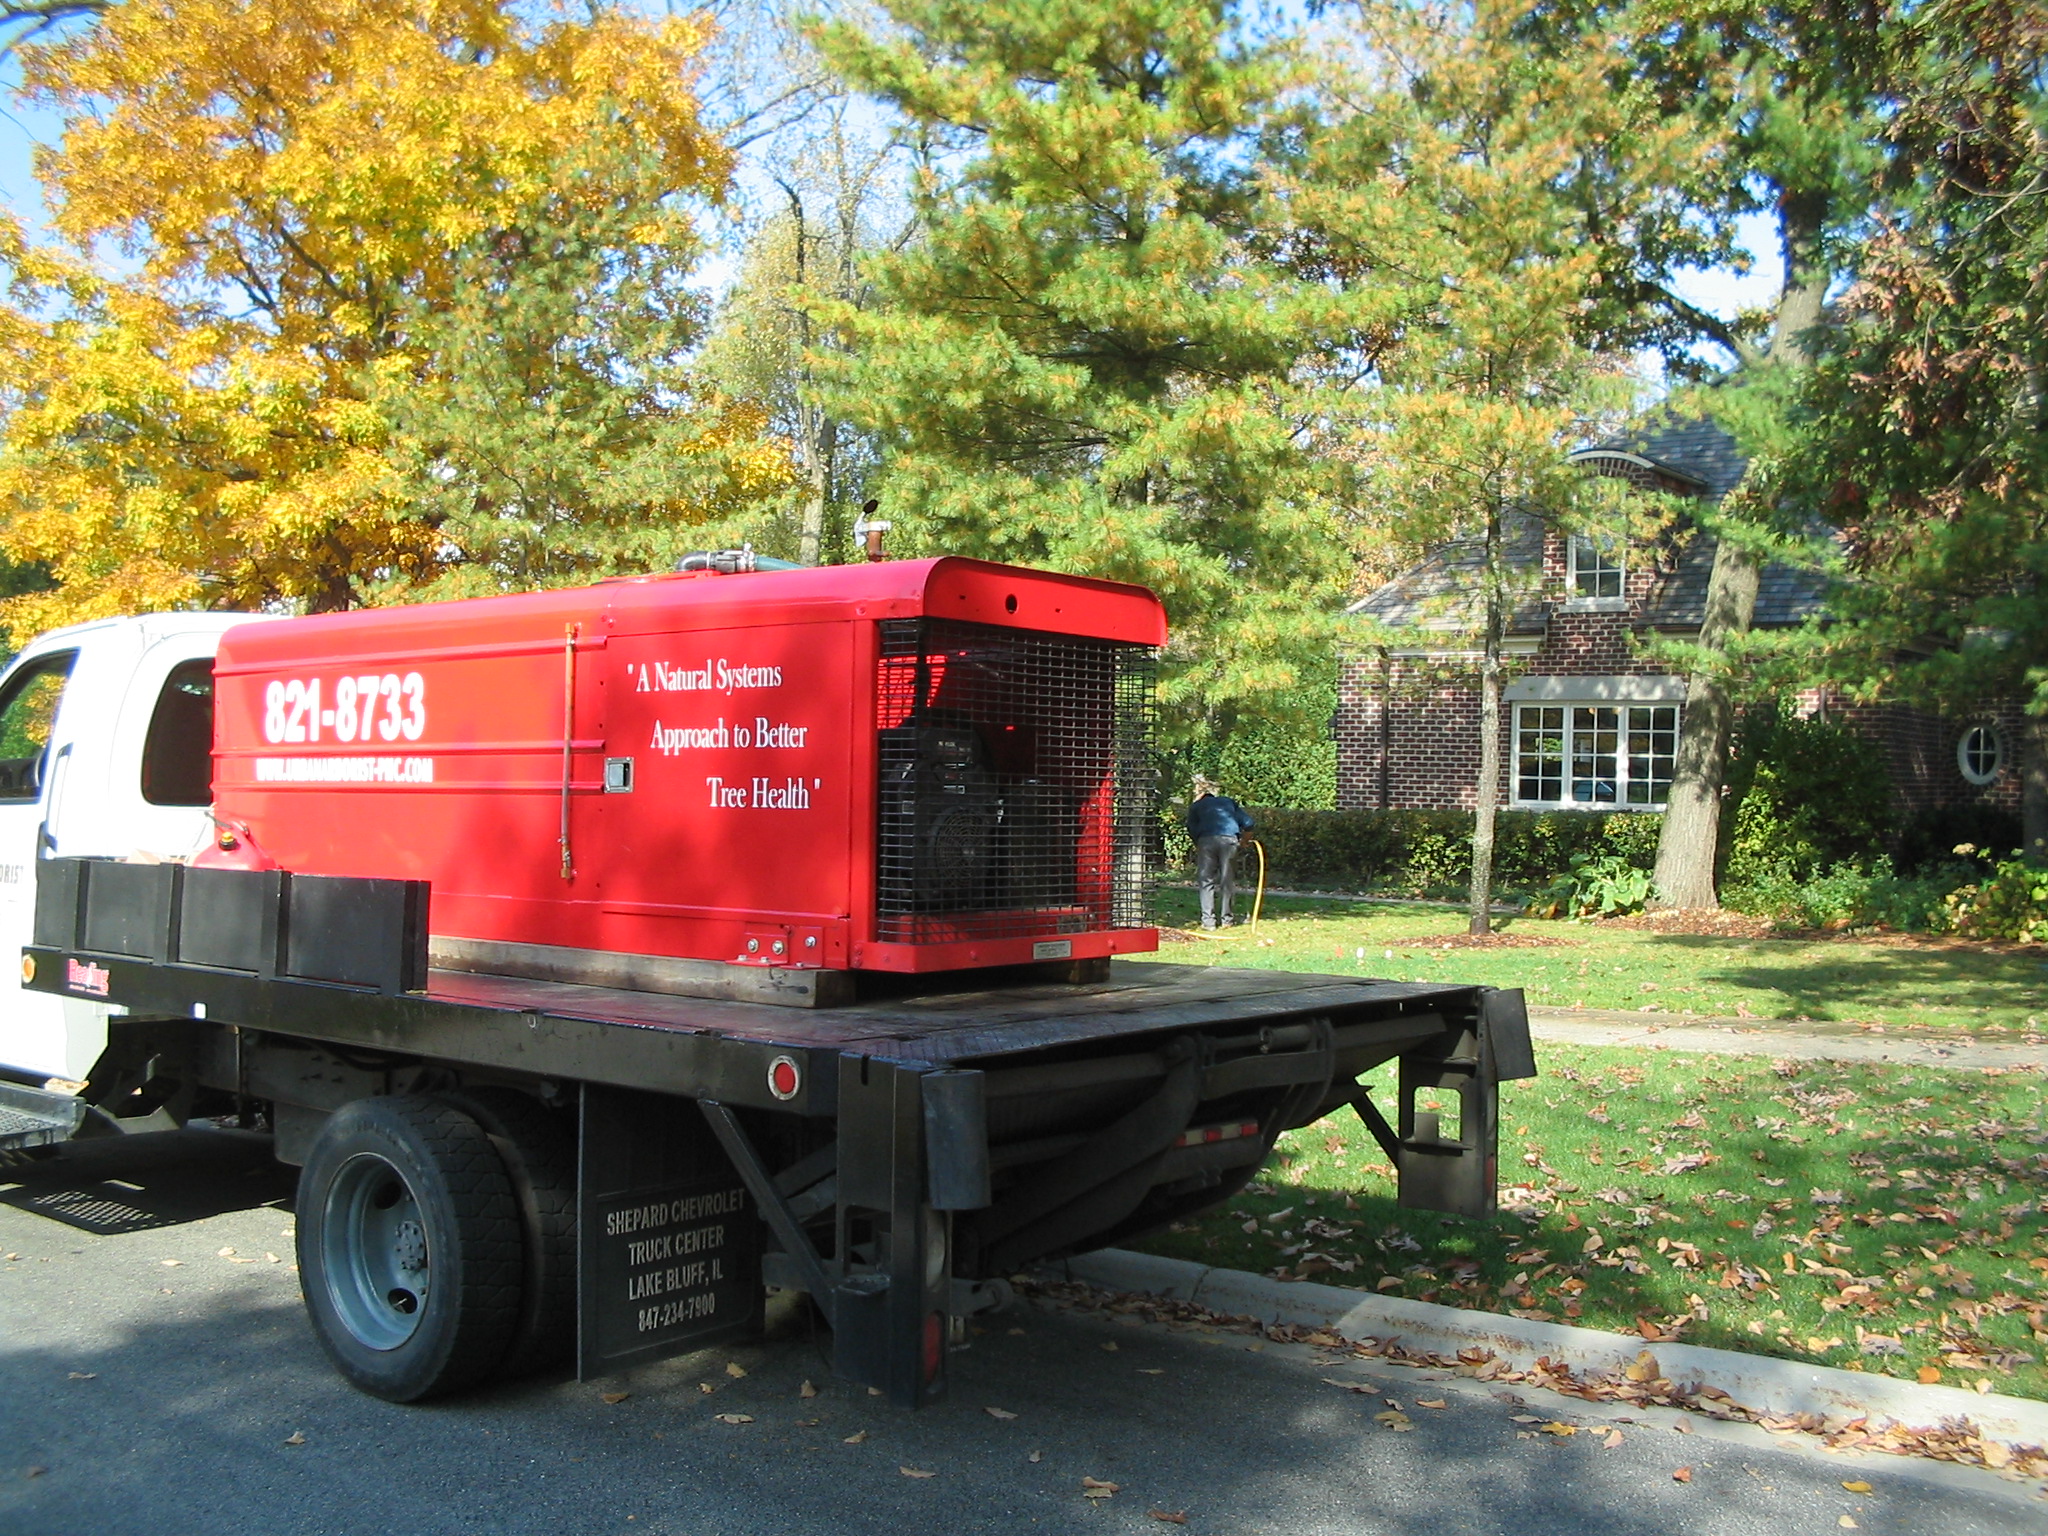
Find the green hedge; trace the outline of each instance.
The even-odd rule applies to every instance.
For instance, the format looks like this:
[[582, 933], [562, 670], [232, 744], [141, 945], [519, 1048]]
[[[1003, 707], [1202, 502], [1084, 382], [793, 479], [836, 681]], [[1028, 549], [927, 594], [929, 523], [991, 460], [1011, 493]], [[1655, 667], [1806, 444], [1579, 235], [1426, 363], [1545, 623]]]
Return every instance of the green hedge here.
[[[1406, 810], [1297, 810], [1251, 807], [1258, 828], [1251, 834], [1266, 848], [1269, 884], [1295, 884], [1337, 889], [1448, 894], [1470, 882], [1471, 812]], [[1621, 854], [1633, 867], [1652, 868], [1661, 816], [1642, 813], [1534, 812], [1505, 810], [1497, 814], [1495, 884], [1503, 892], [1523, 894], [1545, 886], [1566, 869], [1573, 854]], [[1189, 846], [1176, 821], [1169, 829], [1168, 848], [1179, 855]]]

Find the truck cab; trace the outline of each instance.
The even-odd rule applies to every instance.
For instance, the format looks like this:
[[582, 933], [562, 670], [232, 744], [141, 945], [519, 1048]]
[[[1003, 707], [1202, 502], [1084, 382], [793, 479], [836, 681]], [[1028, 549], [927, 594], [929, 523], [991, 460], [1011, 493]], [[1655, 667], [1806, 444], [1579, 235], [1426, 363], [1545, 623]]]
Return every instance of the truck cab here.
[[[17, 954], [31, 939], [39, 865], [55, 856], [98, 856], [164, 861], [189, 859], [210, 836], [214, 655], [224, 632], [253, 618], [243, 614], [169, 613], [89, 622], [39, 635], [0, 673], [0, 953]], [[107, 1005], [25, 989], [12, 963], [0, 975], [0, 1076], [28, 1082], [84, 1079], [106, 1044]]]

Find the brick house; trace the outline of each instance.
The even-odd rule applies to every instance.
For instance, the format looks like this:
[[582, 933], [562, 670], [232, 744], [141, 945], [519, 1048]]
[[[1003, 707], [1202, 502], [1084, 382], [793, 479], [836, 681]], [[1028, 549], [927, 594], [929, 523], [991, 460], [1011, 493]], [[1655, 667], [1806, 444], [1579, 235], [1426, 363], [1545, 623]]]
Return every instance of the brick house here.
[[[1698, 635], [1715, 541], [1683, 521], [1657, 539], [1617, 551], [1526, 514], [1508, 528], [1508, 561], [1532, 579], [1505, 633], [1501, 805], [1527, 809], [1662, 810], [1669, 785], [1687, 681], [1644, 652], [1647, 638]], [[1338, 803], [1341, 808], [1467, 808], [1475, 802], [1479, 747], [1475, 589], [1484, 551], [1470, 540], [1442, 545], [1416, 566], [1349, 607], [1395, 634], [1393, 643], [1354, 647], [1342, 660], [1337, 718]], [[1976, 805], [2018, 813], [2020, 717], [2016, 707], [1943, 716], [1886, 705], [1850, 709], [1847, 718], [1885, 753], [1901, 817], [1940, 807]], [[1738, 484], [1745, 465], [1731, 437], [1707, 421], [1667, 421], [1634, 438], [1572, 455], [1587, 470], [1711, 505]], [[1753, 624], [1761, 630], [1799, 625], [1819, 611], [1822, 587], [1812, 574], [1774, 565], [1763, 571]], [[1802, 713], [1842, 706], [1815, 693], [1800, 698]]]

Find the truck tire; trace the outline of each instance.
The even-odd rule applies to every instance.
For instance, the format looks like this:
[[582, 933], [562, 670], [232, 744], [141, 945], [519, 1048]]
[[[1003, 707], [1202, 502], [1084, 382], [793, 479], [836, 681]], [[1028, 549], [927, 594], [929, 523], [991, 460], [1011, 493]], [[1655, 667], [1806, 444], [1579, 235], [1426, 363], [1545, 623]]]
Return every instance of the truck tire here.
[[503, 1159], [477, 1119], [445, 1100], [402, 1096], [359, 1099], [331, 1115], [310, 1149], [298, 1186], [296, 1240], [302, 1290], [318, 1339], [342, 1375], [361, 1390], [391, 1401], [408, 1402], [461, 1389], [486, 1378], [500, 1365], [520, 1319], [524, 1248], [517, 1205]]
[[564, 1364], [573, 1352], [577, 1323], [576, 1143], [569, 1123], [528, 1094], [508, 1087], [484, 1086], [451, 1093], [448, 1100], [473, 1116], [489, 1135], [505, 1163], [520, 1216], [523, 1241], [523, 1299], [519, 1320], [499, 1373], [500, 1379], [515, 1379]]

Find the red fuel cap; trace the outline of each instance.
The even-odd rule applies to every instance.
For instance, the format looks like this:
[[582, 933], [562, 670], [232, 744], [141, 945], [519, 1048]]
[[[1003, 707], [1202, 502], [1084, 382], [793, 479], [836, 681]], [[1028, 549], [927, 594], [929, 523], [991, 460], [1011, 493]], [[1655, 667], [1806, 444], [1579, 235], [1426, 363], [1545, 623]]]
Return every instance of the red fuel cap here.
[[801, 1085], [799, 1069], [794, 1059], [786, 1055], [774, 1057], [769, 1066], [768, 1073], [768, 1084], [771, 1094], [778, 1100], [786, 1101], [795, 1097]]

